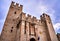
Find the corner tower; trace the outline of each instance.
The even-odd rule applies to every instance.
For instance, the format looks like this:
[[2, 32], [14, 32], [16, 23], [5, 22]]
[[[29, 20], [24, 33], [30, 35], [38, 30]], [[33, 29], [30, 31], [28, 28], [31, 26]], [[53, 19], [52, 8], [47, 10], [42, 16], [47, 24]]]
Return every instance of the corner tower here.
[[52, 22], [49, 15], [48, 15], [44, 13], [43, 16], [44, 19], [43, 20], [45, 21], [48, 32], [48, 33], [50, 37], [51, 41], [58, 41], [58, 40], [53, 27]]

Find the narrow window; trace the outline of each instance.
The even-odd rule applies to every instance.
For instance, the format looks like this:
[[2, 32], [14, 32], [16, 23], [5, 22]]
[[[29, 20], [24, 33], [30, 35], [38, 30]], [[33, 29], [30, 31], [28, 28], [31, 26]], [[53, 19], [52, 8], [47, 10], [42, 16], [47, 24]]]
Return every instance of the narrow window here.
[[38, 41], [40, 38], [41, 37], [38, 37]]
[[13, 30], [10, 31], [13, 32]]
[[26, 20], [25, 23], [25, 29], [24, 34], [26, 34]]
[[16, 14], [16, 11], [13, 13]]
[[26, 29], [24, 33], [25, 35], [26, 33]]
[[19, 29], [20, 20], [19, 23], [17, 25], [17, 29]]
[[31, 23], [29, 21], [29, 35], [31, 35]]

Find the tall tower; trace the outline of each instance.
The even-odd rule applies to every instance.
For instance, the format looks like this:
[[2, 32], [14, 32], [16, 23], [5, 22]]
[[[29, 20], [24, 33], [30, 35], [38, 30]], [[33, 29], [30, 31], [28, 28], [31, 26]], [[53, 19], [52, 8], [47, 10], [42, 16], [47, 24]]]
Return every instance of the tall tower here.
[[44, 19], [43, 19], [45, 22], [47, 28], [46, 28], [48, 32], [48, 33], [47, 37], [49, 34], [49, 36], [51, 40], [49, 41], [58, 41], [57, 37], [53, 28], [52, 22], [51, 21], [50, 16], [44, 13], [43, 15], [42, 15]]
[[20, 7], [18, 3], [14, 4], [16, 3], [12, 2], [10, 7], [9, 10], [7, 17], [5, 21], [1, 35], [1, 41], [58, 41], [58, 40], [54, 31], [51, 20], [49, 16], [50, 15], [45, 14], [41, 15], [40, 19], [37, 19], [37, 18], [33, 16], [32, 18], [31, 15], [28, 14], [26, 17], [26, 13], [22, 12], [23, 7], [21, 4]]
[[1, 41], [15, 41], [16, 33], [18, 28], [17, 27], [18, 25], [16, 24], [18, 24], [20, 19], [20, 15], [22, 11], [22, 7], [24, 6], [20, 5], [20, 7], [18, 3], [15, 4], [17, 5], [13, 5], [16, 3], [12, 2], [8, 12], [8, 14], [5, 22], [3, 28], [1, 35]]

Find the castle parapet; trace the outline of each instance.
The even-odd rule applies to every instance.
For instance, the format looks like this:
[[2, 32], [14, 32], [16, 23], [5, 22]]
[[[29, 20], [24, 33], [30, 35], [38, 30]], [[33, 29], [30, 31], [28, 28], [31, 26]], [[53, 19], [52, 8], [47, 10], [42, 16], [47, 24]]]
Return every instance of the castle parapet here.
[[15, 2], [12, 1], [11, 6], [14, 6]]
[[18, 5], [20, 4], [16, 3], [16, 8], [20, 6]]
[[33, 15], [31, 22], [32, 20], [32, 24], [36, 24], [37, 22], [36, 16], [35, 18]]
[[40, 18], [43, 22], [44, 21], [47, 19], [49, 19], [49, 15], [48, 15], [44, 13], [40, 16]]
[[23, 5], [19, 5], [21, 6], [19, 8], [21, 12], [23, 9]]
[[26, 13], [22, 12], [20, 16], [22, 17], [19, 19], [23, 20], [26, 20]]
[[31, 15], [28, 14], [26, 18], [27, 21], [30, 22], [31, 22]]
[[19, 4], [12, 1], [11, 6], [9, 7], [17, 9], [21, 11], [23, 9], [23, 5], [19, 5]]

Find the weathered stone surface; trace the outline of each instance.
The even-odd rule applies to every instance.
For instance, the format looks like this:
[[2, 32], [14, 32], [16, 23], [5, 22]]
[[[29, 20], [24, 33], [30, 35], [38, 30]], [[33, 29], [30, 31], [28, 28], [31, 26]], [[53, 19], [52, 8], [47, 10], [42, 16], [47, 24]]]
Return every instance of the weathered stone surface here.
[[37, 20], [37, 18], [33, 16], [32, 18], [31, 15], [28, 14], [26, 17], [26, 14], [21, 10], [23, 9], [23, 5], [17, 6], [19, 5], [17, 2], [15, 6], [14, 3], [16, 2], [12, 2], [10, 7], [9, 10], [8, 14], [3, 27], [1, 35], [1, 39], [0, 40], [3, 41], [58, 41], [57, 37], [56, 36], [55, 31], [54, 31], [52, 23], [49, 15], [45, 14], [41, 15], [39, 20], [38, 18]]
[[57, 37], [59, 41], [60, 41], [60, 33], [57, 33]]

